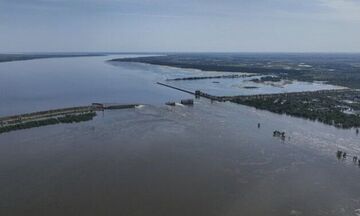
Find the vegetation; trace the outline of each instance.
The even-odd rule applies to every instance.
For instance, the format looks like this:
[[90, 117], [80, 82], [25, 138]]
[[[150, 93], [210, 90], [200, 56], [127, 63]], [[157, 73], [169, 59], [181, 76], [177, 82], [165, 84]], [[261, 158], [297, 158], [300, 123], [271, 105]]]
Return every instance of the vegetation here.
[[[236, 98], [232, 100], [233, 102], [254, 107], [258, 109], [262, 109], [281, 114], [287, 114], [292, 116], [299, 117], [316, 121], [342, 128], [360, 127], [360, 115], [355, 113], [360, 111], [359, 103], [348, 104], [341, 101], [342, 96], [336, 95], [334, 92], [334, 95], [330, 95], [314, 94], [298, 96], [282, 94], [282, 96], [257, 98], [256, 97], [245, 99]], [[350, 110], [354, 111], [353, 113], [347, 112], [345, 110]]]
[[264, 77], [252, 79], [250, 81], [257, 83], [270, 82], [280, 82], [282, 79], [280, 77], [272, 76], [264, 76]]
[[64, 123], [77, 123], [91, 120], [96, 116], [96, 112], [88, 112], [90, 113], [86, 113], [74, 115], [68, 115], [57, 117], [38, 120], [24, 122], [20, 122], [17, 124], [0, 127], [0, 134], [3, 133], [18, 130], [26, 129], [44, 126], [57, 124]]

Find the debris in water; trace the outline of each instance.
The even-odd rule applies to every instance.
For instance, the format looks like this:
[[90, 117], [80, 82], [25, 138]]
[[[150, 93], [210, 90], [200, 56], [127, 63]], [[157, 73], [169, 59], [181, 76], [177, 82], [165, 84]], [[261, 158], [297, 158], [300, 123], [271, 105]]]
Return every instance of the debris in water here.
[[167, 102], [166, 105], [171, 106], [175, 106], [177, 104], [174, 102]]
[[192, 99], [183, 99], [182, 101], [181, 99], [181, 104], [186, 105], [193, 105], [194, 104], [194, 100]]
[[285, 133], [286, 132], [281, 132], [277, 130], [276, 129], [273, 133], [274, 138], [275, 137], [279, 137], [283, 140], [286, 138]]
[[355, 164], [358, 160], [358, 157], [357, 156], [353, 156], [353, 161]]
[[341, 159], [343, 152], [338, 150], [336, 156], [337, 154], [337, 158], [340, 159]]

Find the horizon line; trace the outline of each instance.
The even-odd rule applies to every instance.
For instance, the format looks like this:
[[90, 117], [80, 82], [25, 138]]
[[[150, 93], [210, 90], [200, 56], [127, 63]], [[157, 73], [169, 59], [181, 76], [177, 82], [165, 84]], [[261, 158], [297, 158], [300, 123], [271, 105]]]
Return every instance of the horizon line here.
[[9, 54], [7, 55], [18, 54], [360, 54], [360, 51], [353, 52], [355, 51], [34, 51], [16, 52], [0, 52], [0, 55], [4, 55]]

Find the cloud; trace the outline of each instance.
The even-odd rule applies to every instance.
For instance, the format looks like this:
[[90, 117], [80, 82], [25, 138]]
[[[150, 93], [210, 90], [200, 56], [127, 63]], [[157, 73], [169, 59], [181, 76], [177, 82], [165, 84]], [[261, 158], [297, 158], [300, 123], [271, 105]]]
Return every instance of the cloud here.
[[334, 19], [340, 19], [350, 21], [360, 21], [360, 1], [356, 0], [319, 0], [322, 4], [325, 7], [329, 9], [328, 15], [329, 15]]
[[360, 51], [360, 29], [358, 28], [360, 20], [360, 0], [206, 0], [0, 0], [0, 49], [17, 50], [36, 50], [40, 48], [44, 50], [75, 50], [95, 49], [102, 50], [153, 50], [184, 51], [188, 50], [207, 51], [335, 51]]
[[221, 1], [215, 0], [0, 0], [5, 5], [20, 6], [24, 9], [37, 9], [50, 10], [55, 9], [84, 12], [98, 12], [117, 13], [124, 16], [128, 15], [132, 16], [136, 15], [166, 17], [182, 17], [187, 16], [192, 17], [196, 16], [221, 17], [219, 16], [234, 18], [238, 17], [242, 15], [267, 17], [280, 15], [279, 18], [297, 18], [323, 20], [356, 21], [360, 21], [360, 0], [225, 0]]

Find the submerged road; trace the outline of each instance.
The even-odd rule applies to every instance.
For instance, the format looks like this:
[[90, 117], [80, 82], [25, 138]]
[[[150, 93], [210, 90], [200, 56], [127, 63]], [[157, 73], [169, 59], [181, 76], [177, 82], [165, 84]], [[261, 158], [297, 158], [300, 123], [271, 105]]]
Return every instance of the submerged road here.
[[275, 97], [288, 96], [286, 97], [293, 96], [299, 96], [327, 94], [336, 93], [358, 92], [360, 92], [360, 90], [354, 89], [350, 89], [346, 88], [342, 89], [337, 89], [321, 90], [313, 91], [291, 92], [284, 93], [266, 94], [245, 95], [225, 96], [215, 96], [198, 90], [194, 92], [177, 87], [162, 83], [161, 82], [157, 82], [157, 84], [170, 88], [177, 90], [194, 95], [201, 97], [203, 97], [209, 99], [223, 102], [226, 101], [231, 101], [235, 99], [245, 100], [254, 99], [271, 98]]

